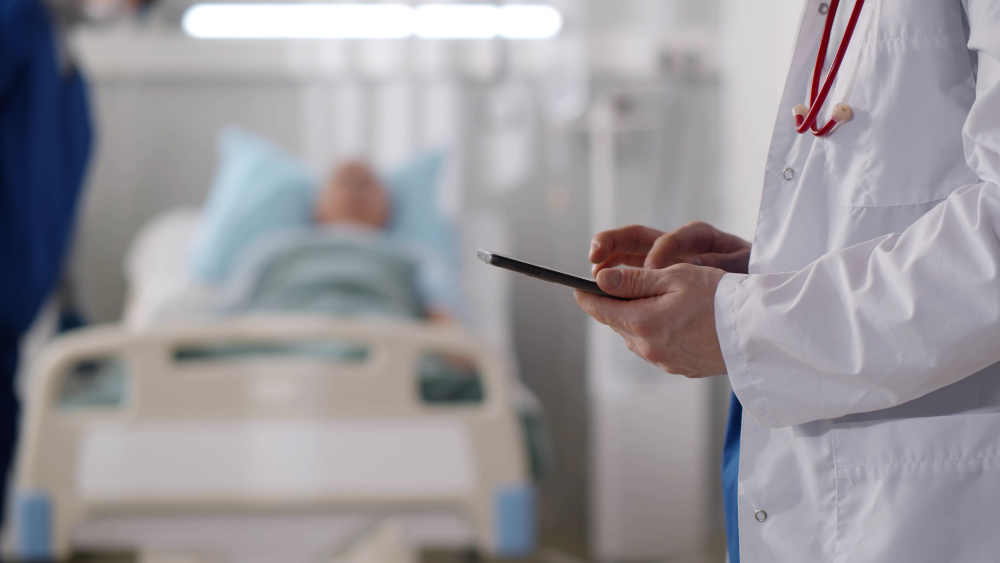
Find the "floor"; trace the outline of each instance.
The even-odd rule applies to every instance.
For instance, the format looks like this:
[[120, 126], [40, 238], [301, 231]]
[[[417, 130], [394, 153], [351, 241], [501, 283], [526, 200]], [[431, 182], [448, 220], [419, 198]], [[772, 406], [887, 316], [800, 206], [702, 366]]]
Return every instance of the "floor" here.
[[[582, 550], [579, 546], [565, 545], [555, 546], [543, 545], [535, 555], [526, 559], [514, 561], [506, 560], [506, 563], [592, 563], [581, 554]], [[684, 557], [648, 563], [725, 563], [725, 552], [724, 545], [720, 540], [713, 543], [705, 553]], [[423, 555], [420, 563], [500, 563], [490, 559], [481, 559], [472, 554], [457, 552], [428, 552]], [[74, 557], [70, 563], [137, 563], [137, 558], [129, 554], [109, 554], [93, 555], [81, 554]]]

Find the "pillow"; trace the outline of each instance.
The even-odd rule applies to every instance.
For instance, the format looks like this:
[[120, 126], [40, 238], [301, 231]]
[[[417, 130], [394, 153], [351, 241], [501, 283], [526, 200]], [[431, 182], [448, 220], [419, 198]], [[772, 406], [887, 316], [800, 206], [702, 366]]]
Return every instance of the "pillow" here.
[[385, 181], [391, 194], [393, 210], [388, 232], [399, 238], [416, 242], [436, 252], [451, 265], [456, 267], [460, 264], [455, 231], [453, 226], [438, 210], [438, 190], [444, 162], [444, 154], [438, 150], [417, 155], [388, 176]]
[[212, 282], [222, 281], [242, 251], [259, 236], [270, 231], [307, 225], [312, 221], [316, 188], [316, 181], [301, 164], [265, 139], [235, 128], [230, 128], [219, 134], [218, 145], [220, 163], [202, 216], [201, 225], [192, 249], [192, 269], [195, 277]]

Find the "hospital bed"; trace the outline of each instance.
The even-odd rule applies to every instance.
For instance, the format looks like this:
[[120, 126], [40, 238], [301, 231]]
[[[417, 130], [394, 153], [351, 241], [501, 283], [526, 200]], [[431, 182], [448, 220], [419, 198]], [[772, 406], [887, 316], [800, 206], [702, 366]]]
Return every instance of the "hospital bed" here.
[[[65, 558], [75, 548], [222, 552], [232, 560], [316, 561], [332, 553], [372, 522], [391, 514], [406, 521], [416, 545], [478, 546], [488, 553], [520, 556], [533, 548], [533, 492], [518, 418], [509, 401], [511, 378], [494, 354], [458, 329], [399, 324], [274, 317], [158, 327], [136, 332], [113, 326], [82, 330], [51, 345], [36, 366], [16, 479], [17, 555], [23, 559]], [[414, 377], [419, 358], [426, 352], [453, 354], [473, 361], [485, 387], [481, 403], [430, 405], [421, 402]], [[190, 351], [211, 344], [293, 343], [342, 340], [367, 349], [363, 361], [328, 363], [321, 358], [265, 357], [190, 360]], [[60, 407], [60, 391], [67, 375], [96, 363], [124, 371], [127, 393], [122, 403], [89, 408]]]
[[[212, 291], [190, 275], [189, 254], [202, 217], [198, 209], [179, 209], [163, 212], [136, 235], [124, 262], [129, 289], [122, 323], [77, 331], [54, 341], [32, 365], [15, 485], [15, 555], [26, 560], [64, 559], [76, 551], [136, 550], [147, 562], [182, 556], [194, 561], [318, 561], [330, 558], [389, 520], [401, 530], [411, 554], [423, 547], [471, 549], [498, 556], [520, 556], [534, 549], [535, 503], [531, 470], [539, 464], [529, 454], [522, 413], [534, 403], [516, 377], [506, 338], [506, 281], [487, 268], [462, 268], [472, 329], [397, 320], [367, 320], [291, 315], [157, 320], [157, 314], [180, 300], [196, 302]], [[460, 226], [461, 255], [472, 260], [474, 245], [507, 237], [501, 222], [485, 213], [469, 213]], [[429, 366], [450, 364], [458, 375], [426, 373]]]
[[[329, 558], [386, 520], [395, 522], [414, 551], [422, 547], [472, 548], [498, 556], [521, 556], [534, 549], [535, 504], [528, 450], [515, 405], [528, 400], [503, 352], [464, 329], [398, 321], [346, 320], [304, 316], [247, 316], [209, 321], [147, 322], [149, 304], [182, 286], [183, 252], [198, 215], [180, 210], [152, 223], [135, 241], [127, 269], [132, 287], [124, 324], [84, 329], [55, 340], [33, 364], [15, 483], [15, 555], [24, 560], [64, 559], [75, 551], [134, 550], [150, 561], [171, 554], [197, 561], [319, 561]], [[428, 357], [458, 358], [462, 372], [478, 379], [478, 394], [450, 402], [428, 394], [420, 372]], [[118, 383], [81, 401], [73, 382], [98, 376]], [[485, 291], [504, 290], [482, 279]], [[489, 220], [476, 220], [477, 229], [489, 228]]]

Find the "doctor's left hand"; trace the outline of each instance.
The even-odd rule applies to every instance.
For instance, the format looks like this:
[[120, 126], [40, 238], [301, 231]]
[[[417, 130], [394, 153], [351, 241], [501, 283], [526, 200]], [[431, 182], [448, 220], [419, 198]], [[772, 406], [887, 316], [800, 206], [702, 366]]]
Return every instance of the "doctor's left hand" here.
[[669, 373], [698, 378], [723, 374], [727, 371], [716, 332], [714, 302], [716, 289], [725, 272], [721, 269], [687, 264], [677, 264], [664, 269], [602, 269], [597, 276], [598, 285], [609, 294], [630, 299], [626, 301], [607, 298], [578, 290], [574, 293], [579, 306], [597, 321], [610, 327], [623, 337], [630, 350]]

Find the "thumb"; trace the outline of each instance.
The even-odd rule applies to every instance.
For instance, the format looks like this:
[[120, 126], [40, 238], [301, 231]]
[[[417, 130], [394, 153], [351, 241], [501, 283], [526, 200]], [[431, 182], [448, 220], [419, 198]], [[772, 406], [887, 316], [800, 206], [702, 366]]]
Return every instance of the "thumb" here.
[[669, 286], [669, 273], [665, 270], [639, 268], [615, 269], [605, 268], [598, 273], [596, 280], [600, 288], [611, 295], [628, 299], [635, 299], [659, 296], [665, 294]]

